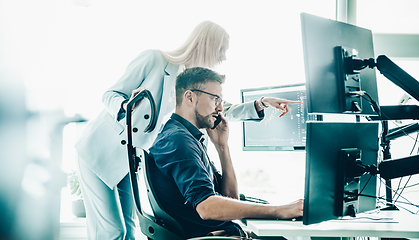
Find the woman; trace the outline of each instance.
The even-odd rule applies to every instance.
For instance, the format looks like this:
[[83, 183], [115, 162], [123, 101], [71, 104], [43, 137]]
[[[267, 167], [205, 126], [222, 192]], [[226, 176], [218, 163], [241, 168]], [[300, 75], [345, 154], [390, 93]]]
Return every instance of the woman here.
[[[177, 50], [170, 52], [155, 50], [147, 50], [142, 53], [130, 63], [122, 77], [104, 93], [102, 100], [106, 108], [96, 118], [89, 123], [76, 143], [76, 148], [79, 155], [79, 167], [82, 191], [86, 209], [88, 237], [90, 239], [135, 239], [135, 206], [133, 200], [128, 172], [128, 166], [126, 145], [127, 141], [125, 126], [125, 114], [127, 102], [146, 87], [153, 95], [157, 109], [157, 126], [150, 134], [142, 131], [148, 124], [150, 120], [150, 106], [148, 100], [143, 100], [132, 114], [132, 127], [140, 130], [133, 135], [133, 146], [148, 149], [152, 144], [163, 121], [165, 115], [173, 110], [175, 106], [174, 87], [176, 76], [185, 69], [198, 66], [212, 68], [226, 59], [226, 52], [229, 46], [229, 36], [223, 28], [213, 22], [205, 21], [198, 25], [184, 44]], [[270, 105], [277, 108], [285, 114], [289, 111], [288, 104], [299, 103], [282, 99], [270, 98], [262, 98], [256, 101], [237, 105], [225, 104], [225, 116], [232, 120], [261, 120], [263, 116], [263, 109]]]

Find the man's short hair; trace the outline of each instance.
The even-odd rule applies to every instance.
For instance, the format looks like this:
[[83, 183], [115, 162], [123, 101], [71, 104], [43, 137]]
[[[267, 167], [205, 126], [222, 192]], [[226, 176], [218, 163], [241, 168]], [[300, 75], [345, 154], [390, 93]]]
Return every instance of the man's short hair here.
[[187, 69], [181, 73], [177, 76], [176, 83], [176, 105], [178, 106], [182, 103], [183, 95], [187, 90], [194, 89], [203, 90], [209, 82], [218, 82], [221, 84], [223, 84], [225, 80], [225, 75], [221, 75], [214, 71], [206, 68], [198, 67]]

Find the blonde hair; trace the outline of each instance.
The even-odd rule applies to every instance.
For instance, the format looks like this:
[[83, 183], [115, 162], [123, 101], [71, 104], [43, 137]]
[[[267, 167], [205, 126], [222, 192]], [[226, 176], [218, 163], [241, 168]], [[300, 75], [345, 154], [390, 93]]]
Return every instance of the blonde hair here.
[[220, 48], [225, 38], [229, 39], [228, 33], [220, 26], [210, 21], [204, 21], [197, 26], [192, 32], [189, 37], [183, 45], [174, 51], [161, 51], [164, 57], [171, 63], [177, 65], [185, 64], [189, 67], [201, 67], [214, 68], [219, 62]]

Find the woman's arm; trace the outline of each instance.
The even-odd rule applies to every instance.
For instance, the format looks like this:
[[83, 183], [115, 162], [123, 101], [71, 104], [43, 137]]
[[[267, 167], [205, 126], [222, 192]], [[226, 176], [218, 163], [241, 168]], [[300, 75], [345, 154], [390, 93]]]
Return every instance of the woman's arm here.
[[264, 109], [268, 107], [272, 107], [282, 112], [281, 117], [290, 111], [289, 104], [297, 104], [302, 102], [300, 101], [294, 101], [285, 99], [266, 97], [268, 98], [263, 98], [253, 101], [245, 103], [237, 104], [233, 104], [226, 102], [223, 107], [223, 112], [226, 117], [231, 121], [261, 121], [265, 115], [259, 113]]
[[102, 97], [102, 101], [106, 108], [109, 113], [116, 119], [119, 112], [122, 110], [124, 101], [128, 100], [131, 96], [134, 90], [138, 89], [140, 87], [144, 80], [151, 71], [154, 65], [155, 59], [155, 54], [153, 50], [149, 50], [142, 53], [128, 65], [128, 66], [122, 77], [112, 86], [104, 93]]
[[255, 106], [255, 101], [245, 103], [237, 104], [228, 103], [228, 102], [224, 103], [223, 108], [223, 113], [226, 118], [230, 121], [247, 121], [251, 120], [256, 121], [260, 121], [264, 118], [258, 115], [258, 112]]

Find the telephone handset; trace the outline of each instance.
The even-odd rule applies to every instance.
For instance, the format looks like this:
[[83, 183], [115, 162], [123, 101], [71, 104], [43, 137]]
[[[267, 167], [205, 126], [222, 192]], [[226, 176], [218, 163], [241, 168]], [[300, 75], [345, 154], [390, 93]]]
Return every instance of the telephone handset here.
[[214, 125], [211, 129], [215, 129], [217, 126], [222, 120], [221, 115], [218, 115], [216, 121], [215, 120]]

